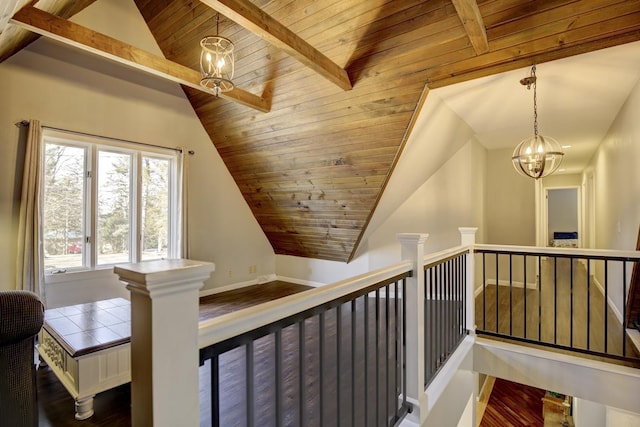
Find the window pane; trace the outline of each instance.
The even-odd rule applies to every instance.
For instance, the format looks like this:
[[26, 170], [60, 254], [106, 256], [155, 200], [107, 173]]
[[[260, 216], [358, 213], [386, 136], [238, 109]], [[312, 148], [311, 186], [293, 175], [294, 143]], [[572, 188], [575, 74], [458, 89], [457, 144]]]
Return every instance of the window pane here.
[[84, 232], [84, 200], [85, 152], [83, 148], [47, 143], [45, 147], [45, 159], [43, 183], [44, 190], [43, 199], [44, 204], [43, 237], [45, 258], [44, 267], [46, 271], [79, 267], [83, 267]]
[[98, 152], [98, 184], [97, 199], [98, 203], [97, 214], [97, 264], [107, 264], [129, 262], [130, 244], [130, 197], [131, 155], [127, 154], [103, 151]]
[[167, 256], [169, 229], [169, 168], [170, 162], [166, 159], [143, 157], [142, 164], [142, 196], [141, 200], [142, 218], [141, 236], [142, 248], [142, 260], [159, 259]]

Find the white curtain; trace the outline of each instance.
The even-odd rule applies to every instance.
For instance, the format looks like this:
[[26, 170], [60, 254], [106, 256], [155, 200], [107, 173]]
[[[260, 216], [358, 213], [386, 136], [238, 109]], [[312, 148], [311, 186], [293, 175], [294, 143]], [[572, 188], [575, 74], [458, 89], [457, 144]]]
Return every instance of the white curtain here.
[[40, 199], [41, 127], [40, 122], [36, 120], [31, 120], [28, 126], [28, 132], [26, 143], [19, 218], [18, 234], [16, 279], [17, 283], [16, 288], [34, 292], [39, 295], [42, 301], [46, 304], [44, 280], [44, 270], [43, 266], [44, 256], [41, 238], [42, 234], [42, 227], [40, 222], [42, 205]]
[[179, 157], [178, 168], [178, 174], [181, 178], [180, 182], [179, 195], [178, 199], [180, 204], [179, 209], [179, 219], [178, 223], [179, 237], [179, 257], [187, 259], [190, 257], [189, 235], [188, 222], [188, 186], [189, 164], [189, 159], [190, 153], [183, 148]]

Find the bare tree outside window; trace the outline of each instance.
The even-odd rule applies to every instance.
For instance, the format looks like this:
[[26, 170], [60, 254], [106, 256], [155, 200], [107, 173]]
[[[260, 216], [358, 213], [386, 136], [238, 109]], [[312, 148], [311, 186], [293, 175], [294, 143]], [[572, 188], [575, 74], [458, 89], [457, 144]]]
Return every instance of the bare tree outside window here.
[[169, 185], [170, 181], [169, 168], [169, 161], [165, 159], [143, 157], [142, 166], [142, 234], [141, 238], [142, 246], [142, 260], [155, 259], [166, 257], [169, 238]]
[[97, 264], [107, 264], [129, 262], [130, 258], [130, 202], [132, 158], [130, 154], [105, 151], [98, 151], [98, 192], [97, 196], [98, 204], [97, 222], [98, 228], [97, 242], [98, 256]]
[[85, 148], [54, 144], [46, 144], [44, 160], [44, 209], [43, 228], [45, 260], [45, 269], [63, 269], [73, 267], [79, 267], [83, 265], [83, 252], [85, 239], [84, 228], [84, 204]]
[[111, 144], [102, 140], [94, 142], [90, 138], [53, 131], [51, 136], [43, 135], [43, 178], [42, 182], [44, 263], [47, 274], [104, 268], [114, 264], [150, 260], [176, 256], [179, 226], [171, 223], [179, 217], [178, 189], [180, 184], [177, 174], [178, 156], [171, 151], [155, 150], [139, 151], [139, 146], [115, 141]]

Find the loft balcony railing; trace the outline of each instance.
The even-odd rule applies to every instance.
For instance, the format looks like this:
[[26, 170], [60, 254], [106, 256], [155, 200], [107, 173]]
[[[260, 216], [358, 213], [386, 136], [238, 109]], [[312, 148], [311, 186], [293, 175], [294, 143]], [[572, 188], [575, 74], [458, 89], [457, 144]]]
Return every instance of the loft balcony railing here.
[[[411, 274], [410, 265], [349, 282], [339, 283], [331, 289], [316, 289], [305, 292], [304, 300], [314, 303], [310, 308], [303, 308], [276, 320], [200, 349], [200, 363], [208, 373], [202, 386], [209, 391], [210, 401], [201, 403], [206, 413], [211, 413], [211, 426], [245, 425], [250, 426], [310, 426], [314, 425], [351, 426], [394, 426], [409, 410], [406, 389], [406, 280]], [[256, 307], [256, 314], [278, 311], [301, 300], [299, 294]], [[201, 331], [234, 327], [223, 317], [201, 324]], [[329, 295], [339, 290], [341, 296], [330, 299]]]
[[634, 264], [640, 261], [638, 252], [612, 251], [566, 248], [552, 248], [475, 245], [476, 260], [481, 276], [476, 307], [477, 334], [499, 338], [503, 338], [551, 348], [630, 362], [636, 364], [640, 359], [626, 324], [629, 285]]
[[425, 332], [424, 349], [425, 389], [468, 333], [466, 315], [467, 297], [466, 293], [467, 283], [467, 259], [470, 249], [462, 249], [433, 262], [424, 265], [424, 328]]
[[[147, 366], [169, 366], [174, 359], [193, 352], [194, 365], [201, 364], [194, 391], [191, 381], [181, 381], [185, 389], [173, 386], [147, 397], [142, 391], [157, 392], [154, 387], [132, 387], [132, 415], [134, 427], [137, 419], [152, 419], [157, 427], [173, 415], [166, 402], [200, 403], [193, 425], [292, 426], [321, 425], [350, 426], [395, 426], [410, 418], [412, 425], [424, 425], [429, 409], [428, 404], [437, 400], [450, 366], [461, 362], [473, 344], [473, 334], [629, 361], [640, 361], [617, 318], [624, 318], [629, 279], [633, 265], [640, 260], [640, 252], [631, 252], [475, 245], [475, 229], [461, 229], [461, 246], [431, 254], [423, 253], [427, 234], [399, 234], [403, 263], [194, 324], [198, 337], [192, 349], [164, 347], [162, 352], [151, 352], [152, 361], [144, 360], [143, 373], [155, 381], [164, 375]], [[180, 331], [166, 329], [176, 321], [188, 327], [172, 309], [171, 298], [184, 298], [152, 280], [149, 300], [143, 299], [141, 312], [153, 312], [155, 287], [161, 313], [176, 316], [172, 322], [158, 314], [149, 319], [151, 332], [159, 322], [159, 336]], [[132, 299], [132, 311], [146, 295], [139, 274], [133, 274], [138, 297]], [[132, 337], [132, 361], [137, 360], [135, 341], [148, 339], [136, 336], [135, 324]], [[171, 366], [182, 373], [183, 366]], [[180, 281], [170, 279], [172, 286]]]

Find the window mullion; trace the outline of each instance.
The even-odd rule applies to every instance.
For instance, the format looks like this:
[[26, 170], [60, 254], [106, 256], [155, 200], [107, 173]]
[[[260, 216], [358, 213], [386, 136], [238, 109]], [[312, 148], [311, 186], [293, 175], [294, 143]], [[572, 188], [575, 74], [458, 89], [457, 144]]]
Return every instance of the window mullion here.
[[97, 262], [96, 246], [97, 227], [95, 219], [97, 215], [97, 197], [98, 193], [97, 188], [98, 183], [97, 176], [97, 151], [95, 146], [91, 145], [87, 150], [87, 164], [85, 194], [85, 244], [85, 266], [93, 270]]
[[139, 153], [135, 153], [132, 163], [133, 170], [131, 174], [132, 179], [130, 203], [131, 213], [130, 219], [131, 241], [133, 258], [132, 262], [140, 262], [142, 258], [141, 230], [142, 218], [141, 198], [142, 190], [142, 155]]
[[168, 212], [168, 235], [169, 239], [167, 255], [171, 258], [177, 258], [183, 255], [178, 246], [180, 242], [180, 236], [182, 225], [182, 221], [186, 221], [186, 218], [182, 218], [182, 208], [181, 204], [182, 190], [181, 186], [183, 182], [178, 178], [182, 170], [178, 166], [178, 161], [175, 156], [170, 163], [170, 178]]

